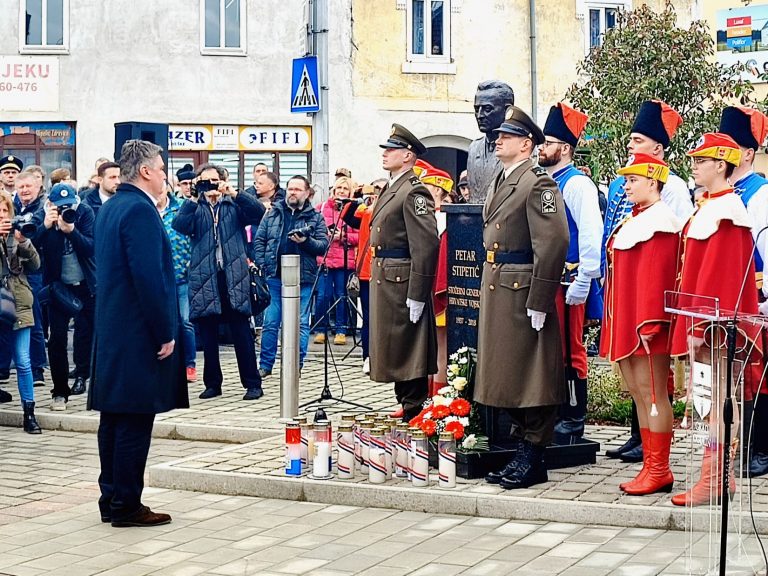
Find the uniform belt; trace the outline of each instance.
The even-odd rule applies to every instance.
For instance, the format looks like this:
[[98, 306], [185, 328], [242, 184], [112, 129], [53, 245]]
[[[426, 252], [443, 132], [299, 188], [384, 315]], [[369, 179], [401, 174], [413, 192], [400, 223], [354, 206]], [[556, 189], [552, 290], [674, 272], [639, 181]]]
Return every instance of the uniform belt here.
[[512, 251], [508, 252], [494, 251], [487, 251], [486, 256], [486, 261], [490, 263], [505, 264], [533, 264], [533, 251], [523, 250], [525, 251]]
[[375, 247], [371, 247], [371, 256], [374, 258], [410, 258], [410, 253], [408, 249], [379, 249]]

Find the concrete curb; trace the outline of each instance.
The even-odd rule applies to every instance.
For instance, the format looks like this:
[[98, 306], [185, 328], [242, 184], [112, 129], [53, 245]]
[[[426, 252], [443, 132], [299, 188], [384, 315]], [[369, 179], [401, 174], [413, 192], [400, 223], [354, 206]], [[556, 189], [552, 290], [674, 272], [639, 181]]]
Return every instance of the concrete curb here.
[[[249, 443], [278, 435], [279, 431], [262, 429], [225, 426], [218, 426], [195, 424], [183, 424], [161, 421], [155, 421], [152, 434], [154, 438], [240, 444]], [[94, 412], [94, 416], [71, 415], [61, 412], [57, 413], [44, 411], [36, 411], [36, 416], [43, 430], [53, 430], [86, 433], [97, 433], [99, 422], [98, 413]], [[22, 427], [22, 413], [18, 411], [0, 410], [0, 426], [17, 427]]]
[[[184, 460], [149, 467], [149, 484], [155, 487], [182, 490], [200, 491], [225, 495], [273, 498], [329, 504], [372, 507], [439, 514], [450, 514], [533, 521], [549, 521], [592, 525], [634, 527], [669, 530], [682, 530], [691, 525], [699, 532], [710, 529], [713, 519], [707, 510], [692, 510], [670, 506], [651, 506], [599, 503], [458, 492], [381, 485], [377, 486], [334, 480], [312, 480], [304, 477], [296, 478], [183, 468], [174, 466]], [[760, 533], [768, 533], [768, 513], [755, 512], [755, 522]], [[742, 515], [742, 530], [746, 533], [753, 532], [748, 513]], [[717, 525], [719, 525], [719, 511], [713, 511]]]

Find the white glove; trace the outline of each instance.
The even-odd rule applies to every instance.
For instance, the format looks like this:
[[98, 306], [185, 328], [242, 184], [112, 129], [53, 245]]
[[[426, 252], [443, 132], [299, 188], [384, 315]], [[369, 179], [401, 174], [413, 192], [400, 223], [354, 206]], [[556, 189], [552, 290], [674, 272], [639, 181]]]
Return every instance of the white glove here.
[[527, 314], [531, 319], [531, 325], [534, 330], [539, 331], [543, 328], [547, 314], [543, 312], [527, 309]]
[[759, 303], [758, 309], [760, 314], [764, 316], [768, 316], [768, 300], [766, 300], [766, 301], [760, 304]]
[[417, 323], [422, 315], [426, 303], [412, 300], [409, 298], [406, 299], [406, 304], [410, 311], [410, 320], [413, 324]]
[[568, 288], [566, 294], [565, 299], [566, 305], [579, 305], [586, 302], [589, 292], [591, 284], [591, 279], [582, 276], [579, 273]]

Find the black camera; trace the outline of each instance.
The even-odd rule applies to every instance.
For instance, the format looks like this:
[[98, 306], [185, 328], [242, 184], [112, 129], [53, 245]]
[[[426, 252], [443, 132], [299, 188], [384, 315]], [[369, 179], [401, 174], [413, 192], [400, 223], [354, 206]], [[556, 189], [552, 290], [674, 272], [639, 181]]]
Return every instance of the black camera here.
[[328, 226], [328, 232], [331, 236], [332, 235], [336, 232], [337, 228], [336, 224], [332, 224]]
[[70, 206], [67, 206], [60, 210], [59, 213], [63, 221], [69, 224], [74, 224], [77, 218], [76, 209]]
[[24, 237], [30, 237], [35, 234], [37, 227], [32, 221], [31, 223], [32, 213], [28, 214], [15, 216], [11, 221], [12, 230], [18, 230]]
[[288, 237], [293, 236], [297, 236], [306, 238], [310, 236], [313, 230], [311, 226], [305, 226], [300, 228], [294, 229], [288, 232]]
[[214, 182], [210, 180], [199, 180], [192, 185], [191, 194], [197, 198], [200, 194], [204, 194], [211, 191], [218, 190], [219, 182]]

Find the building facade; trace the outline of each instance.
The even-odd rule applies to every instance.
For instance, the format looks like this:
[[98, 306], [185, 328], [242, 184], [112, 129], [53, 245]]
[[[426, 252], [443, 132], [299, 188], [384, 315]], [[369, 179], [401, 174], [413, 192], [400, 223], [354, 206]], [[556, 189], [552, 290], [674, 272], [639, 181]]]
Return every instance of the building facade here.
[[[307, 53], [310, 0], [171, 0], [146, 5], [126, 0], [7, 0], [7, 13], [19, 16], [0, 20], [0, 154], [12, 153], [43, 168], [70, 167], [81, 183], [91, 175], [96, 158], [114, 156], [114, 124], [131, 121], [169, 124], [170, 167], [173, 171], [185, 163], [219, 162], [225, 165], [241, 188], [250, 185], [252, 165], [263, 161], [285, 181], [291, 174], [310, 173], [314, 154], [326, 154], [326, 143], [313, 138], [311, 114], [291, 114], [291, 60]], [[406, 125], [430, 147], [429, 158], [456, 175], [465, 167], [468, 143], [480, 136], [472, 111], [477, 83], [499, 78], [514, 87], [517, 105], [536, 112], [541, 120], [577, 77], [577, 63], [614, 23], [618, 10], [636, 7], [636, 0], [319, 0], [329, 6], [328, 78], [320, 78], [322, 101], [329, 116], [328, 167], [348, 167], [361, 183], [381, 176], [379, 143], [387, 136], [392, 121]], [[698, 0], [675, 0], [682, 24], [701, 13]], [[532, 6], [536, 27], [535, 42], [530, 41]], [[658, 9], [665, 0], [652, 0], [647, 2]]]

